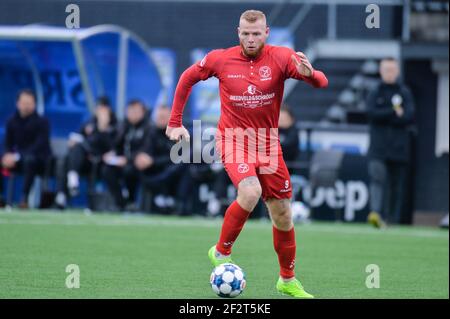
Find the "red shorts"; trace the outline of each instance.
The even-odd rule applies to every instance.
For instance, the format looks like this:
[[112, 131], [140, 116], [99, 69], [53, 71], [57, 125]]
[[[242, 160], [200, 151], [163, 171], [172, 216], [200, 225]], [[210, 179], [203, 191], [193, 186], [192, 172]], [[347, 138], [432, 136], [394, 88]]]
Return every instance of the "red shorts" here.
[[228, 162], [224, 160], [224, 156], [222, 156], [222, 163], [228, 175], [236, 188], [237, 189], [240, 182], [245, 178], [253, 176], [257, 177], [262, 187], [262, 198], [264, 201], [271, 198], [282, 199], [290, 199], [292, 196], [292, 190], [289, 172], [285, 163], [281, 151], [277, 157], [270, 164], [257, 161], [254, 164], [248, 161], [234, 162], [235, 161]]

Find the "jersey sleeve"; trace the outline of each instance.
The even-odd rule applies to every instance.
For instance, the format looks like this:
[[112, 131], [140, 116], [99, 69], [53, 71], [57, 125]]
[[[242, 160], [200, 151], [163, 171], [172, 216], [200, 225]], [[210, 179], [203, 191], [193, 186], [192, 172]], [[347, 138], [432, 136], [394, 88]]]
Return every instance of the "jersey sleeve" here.
[[222, 50], [214, 50], [209, 53], [200, 61], [194, 64], [183, 72], [180, 78], [175, 91], [171, 114], [168, 126], [173, 127], [178, 127], [182, 126], [182, 117], [184, 108], [194, 85], [201, 80], [205, 80], [213, 76], [218, 77], [220, 65], [220, 57]]
[[224, 50], [218, 49], [219, 50], [214, 50], [210, 52], [200, 61], [195, 64], [194, 64], [201, 78], [202, 81], [214, 76], [217, 78], [220, 70], [221, 55]]
[[289, 48], [283, 47], [279, 49], [279, 57], [282, 62], [283, 60], [284, 68], [284, 75], [286, 79], [291, 78], [303, 81], [307, 83], [316, 88], [325, 88], [328, 84], [328, 80], [323, 72], [318, 70], [313, 69], [313, 74], [309, 77], [304, 76], [299, 73], [291, 57], [294, 54], [298, 60], [299, 59], [295, 51]]

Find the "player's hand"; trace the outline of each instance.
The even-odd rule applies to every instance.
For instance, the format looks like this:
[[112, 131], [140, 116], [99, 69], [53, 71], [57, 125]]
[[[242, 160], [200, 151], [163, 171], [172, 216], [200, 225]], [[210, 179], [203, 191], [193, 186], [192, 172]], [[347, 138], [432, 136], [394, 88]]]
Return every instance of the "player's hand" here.
[[102, 158], [104, 162], [108, 162], [109, 161], [114, 157], [115, 157], [115, 153], [114, 151], [110, 151], [108, 152], [104, 154], [103, 154]]
[[117, 158], [118, 166], [120, 167], [124, 167], [127, 163], [128, 162], [126, 157], [124, 156], [120, 156]]
[[154, 163], [154, 158], [147, 154], [148, 153], [141, 152], [135, 157], [134, 164], [135, 165], [137, 169], [142, 171], [146, 169], [151, 167]]
[[301, 52], [296, 52], [296, 54], [291, 55], [292, 62], [294, 63], [296, 67], [298, 72], [303, 76], [307, 77], [311, 77], [313, 73], [313, 68], [311, 64], [305, 54]]
[[13, 153], [6, 153], [2, 158], [2, 166], [6, 168], [7, 169], [13, 169], [16, 165], [16, 155]]
[[171, 127], [167, 126], [166, 130], [166, 134], [167, 136], [170, 140], [178, 142], [182, 139], [189, 143], [190, 140], [190, 135], [186, 128], [184, 126], [178, 127]]
[[127, 163], [127, 158], [124, 156], [117, 156], [114, 151], [109, 151], [103, 155], [103, 161], [109, 165], [121, 167], [124, 167]]
[[72, 139], [69, 139], [67, 143], [68, 143], [68, 147], [71, 148], [77, 144], [78, 144], [78, 142]]
[[397, 107], [394, 107], [394, 110], [396, 114], [398, 117], [402, 117], [404, 115], [404, 111], [403, 107], [399, 106], [395, 106]]
[[94, 130], [94, 126], [91, 124], [87, 124], [89, 125], [86, 125], [84, 129], [84, 133], [87, 135], [91, 135], [92, 134]]

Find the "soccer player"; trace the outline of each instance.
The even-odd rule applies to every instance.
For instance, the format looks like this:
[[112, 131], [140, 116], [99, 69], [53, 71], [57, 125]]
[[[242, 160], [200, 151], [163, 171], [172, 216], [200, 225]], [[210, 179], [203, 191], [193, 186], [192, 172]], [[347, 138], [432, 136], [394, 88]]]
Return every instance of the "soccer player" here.
[[[322, 72], [314, 69], [304, 54], [285, 47], [265, 45], [269, 32], [263, 11], [249, 10], [241, 14], [238, 30], [240, 45], [231, 48], [211, 51], [200, 62], [193, 65], [183, 72], [176, 89], [170, 120], [165, 134], [173, 141], [190, 140], [190, 135], [182, 123], [182, 113], [192, 87], [196, 83], [214, 76], [220, 80], [221, 115], [216, 136], [216, 144], [224, 166], [238, 192], [237, 198], [228, 208], [225, 214], [219, 240], [207, 253], [214, 266], [231, 261], [231, 250], [249, 215], [257, 204], [261, 195], [266, 204], [273, 223], [273, 241], [280, 267], [280, 276], [275, 287], [279, 292], [298, 298], [314, 298], [305, 291], [294, 272], [296, 245], [290, 200], [292, 194], [289, 174], [283, 159], [278, 137], [273, 141], [273, 132], [277, 132], [280, 107], [282, 101], [285, 79], [292, 78], [304, 81], [316, 88], [322, 88], [328, 86], [328, 80]], [[234, 135], [229, 132], [243, 132], [245, 136]], [[256, 146], [264, 150], [254, 155]], [[263, 156], [267, 154], [270, 148], [269, 161]]]

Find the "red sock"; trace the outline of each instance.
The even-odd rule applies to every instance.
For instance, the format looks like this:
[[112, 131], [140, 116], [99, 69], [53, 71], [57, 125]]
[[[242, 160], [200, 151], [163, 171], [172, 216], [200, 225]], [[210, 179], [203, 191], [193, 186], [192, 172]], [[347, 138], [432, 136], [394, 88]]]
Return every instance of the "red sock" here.
[[227, 255], [231, 254], [231, 249], [234, 242], [238, 236], [242, 229], [250, 213], [242, 208], [235, 200], [228, 208], [225, 213], [224, 219], [221, 231], [220, 238], [216, 246], [216, 250], [223, 255]]
[[280, 276], [285, 279], [295, 277], [294, 267], [295, 267], [296, 244], [295, 237], [295, 232], [294, 227], [288, 231], [283, 231], [278, 229], [273, 226], [273, 237], [274, 247], [278, 257], [280, 268]]

